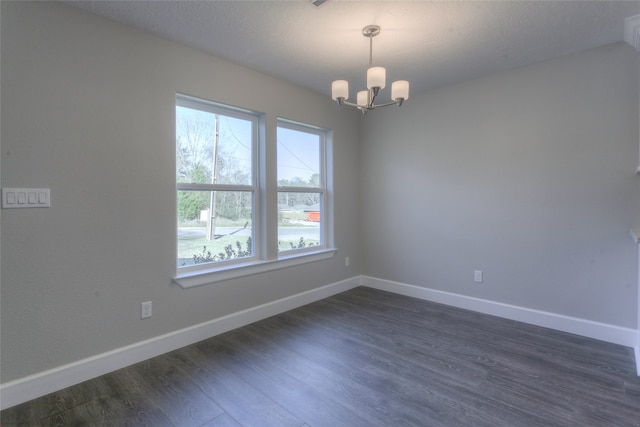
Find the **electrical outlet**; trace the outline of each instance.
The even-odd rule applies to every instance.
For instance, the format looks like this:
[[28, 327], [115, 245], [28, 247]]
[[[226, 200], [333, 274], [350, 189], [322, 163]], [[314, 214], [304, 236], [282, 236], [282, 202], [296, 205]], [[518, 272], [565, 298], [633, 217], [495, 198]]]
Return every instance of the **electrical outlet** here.
[[141, 319], [148, 318], [152, 316], [152, 301], [149, 301], [141, 303]]
[[474, 282], [477, 283], [483, 283], [483, 272], [480, 270], [475, 270], [474, 273]]
[[350, 266], [350, 261], [349, 257], [345, 257], [345, 265], [346, 267]]

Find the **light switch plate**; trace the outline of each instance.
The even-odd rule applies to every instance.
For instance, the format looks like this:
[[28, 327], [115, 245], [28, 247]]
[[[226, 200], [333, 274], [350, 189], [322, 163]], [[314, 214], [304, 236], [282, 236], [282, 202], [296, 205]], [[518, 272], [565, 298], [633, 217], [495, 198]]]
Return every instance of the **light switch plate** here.
[[2, 208], [6, 209], [15, 208], [45, 208], [50, 207], [50, 188], [2, 188]]

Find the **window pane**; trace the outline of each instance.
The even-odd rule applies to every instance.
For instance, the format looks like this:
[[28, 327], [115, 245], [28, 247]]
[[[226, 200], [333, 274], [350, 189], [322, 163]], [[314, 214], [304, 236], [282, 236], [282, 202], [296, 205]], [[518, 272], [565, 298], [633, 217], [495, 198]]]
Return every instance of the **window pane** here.
[[212, 179], [215, 124], [214, 114], [198, 110], [176, 106], [176, 181], [191, 183], [211, 183]]
[[321, 237], [321, 193], [278, 192], [279, 213], [278, 218], [278, 247], [280, 251], [305, 248], [323, 244]]
[[251, 121], [227, 116], [219, 116], [219, 149], [217, 154], [218, 158], [217, 164], [218, 166], [216, 184], [252, 185], [252, 180], [251, 172], [252, 170], [252, 142], [253, 130]]
[[176, 182], [207, 184], [215, 183], [220, 184], [252, 185], [252, 163], [251, 159], [252, 149], [252, 121], [206, 111], [176, 106]]
[[277, 127], [277, 177], [279, 186], [310, 187], [318, 188], [321, 184], [321, 180], [320, 172], [321, 168], [320, 157], [321, 152], [320, 147], [320, 136], [316, 134], [299, 131], [281, 127]]
[[[252, 226], [253, 194], [249, 191], [177, 191], [178, 209], [178, 267], [183, 267], [198, 264], [224, 261], [253, 256], [253, 231]], [[209, 212], [216, 212], [213, 217]]]

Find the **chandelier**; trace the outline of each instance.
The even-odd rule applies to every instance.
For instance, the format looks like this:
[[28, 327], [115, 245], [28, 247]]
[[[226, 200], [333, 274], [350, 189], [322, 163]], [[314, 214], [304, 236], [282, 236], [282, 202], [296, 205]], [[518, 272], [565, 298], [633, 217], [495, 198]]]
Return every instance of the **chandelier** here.
[[380, 34], [380, 27], [376, 25], [368, 25], [363, 28], [362, 32], [363, 36], [369, 38], [369, 67], [367, 71], [367, 90], [362, 90], [357, 93], [356, 103], [348, 102], [349, 92], [349, 84], [347, 80], [336, 80], [332, 82], [332, 99], [338, 102], [339, 105], [346, 105], [358, 108], [365, 114], [369, 111], [379, 107], [394, 105], [400, 106], [403, 102], [409, 98], [409, 82], [405, 80], [393, 81], [391, 89], [391, 101], [380, 104], [375, 104], [375, 100], [380, 90], [386, 87], [386, 72], [385, 68], [377, 66], [372, 66], [372, 46], [373, 38]]

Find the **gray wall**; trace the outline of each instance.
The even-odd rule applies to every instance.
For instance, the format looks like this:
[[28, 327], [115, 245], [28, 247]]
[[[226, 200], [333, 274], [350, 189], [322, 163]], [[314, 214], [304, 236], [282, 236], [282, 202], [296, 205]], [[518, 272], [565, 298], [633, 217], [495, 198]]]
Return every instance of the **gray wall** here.
[[[638, 154], [638, 55], [623, 43], [411, 97], [403, 107], [375, 111], [362, 120], [321, 95], [59, 4], [1, 2], [2, 83], [1, 186], [51, 187], [52, 208], [1, 211], [1, 379], [6, 382], [362, 273], [376, 277], [635, 328], [637, 246], [632, 243], [627, 230], [640, 224], [640, 180], [634, 175]], [[332, 260], [186, 290], [171, 284], [175, 266], [174, 121], [174, 96], [178, 91], [264, 112], [272, 126], [277, 115], [333, 129], [337, 256]], [[153, 318], [139, 320], [140, 301], [154, 301]], [[473, 285], [472, 270], [485, 270], [485, 284]], [[351, 257], [351, 267], [344, 267], [344, 256]]]
[[[638, 54], [624, 42], [484, 78], [411, 97], [403, 108], [370, 114], [363, 129], [362, 150], [363, 273], [369, 276], [636, 329], [637, 251], [628, 230], [640, 224], [640, 178], [634, 174], [638, 159]], [[483, 270], [485, 281], [480, 285], [473, 283], [473, 269]]]
[[[330, 98], [102, 19], [58, 3], [2, 2], [2, 131], [2, 187], [51, 187], [51, 209], [18, 209], [2, 211], [1, 370], [3, 383], [221, 316], [358, 275], [361, 271], [358, 212], [359, 116], [339, 109]], [[265, 112], [275, 139], [274, 124], [277, 116], [334, 129], [335, 225], [336, 246], [340, 253], [331, 260], [186, 290], [170, 283], [175, 271], [175, 204], [174, 115], [176, 91]], [[140, 320], [140, 302], [153, 300], [153, 318]], [[351, 267], [344, 267], [344, 256], [350, 256]]]

